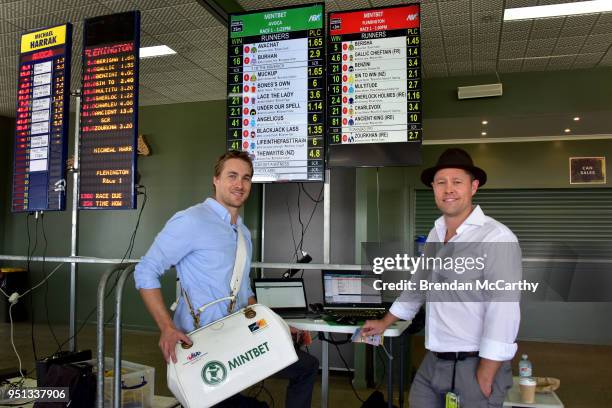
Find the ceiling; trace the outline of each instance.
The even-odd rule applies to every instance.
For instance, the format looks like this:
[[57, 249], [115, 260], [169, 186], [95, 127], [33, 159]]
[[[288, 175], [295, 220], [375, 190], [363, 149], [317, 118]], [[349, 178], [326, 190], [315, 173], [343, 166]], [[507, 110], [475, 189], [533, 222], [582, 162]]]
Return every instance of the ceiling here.
[[[138, 9], [142, 12], [141, 46], [165, 44], [177, 51], [176, 55], [142, 60], [140, 70], [140, 105], [153, 105], [225, 99], [227, 29], [195, 0], [0, 0], [0, 115], [15, 116], [19, 37], [25, 31], [70, 22], [73, 26], [72, 90], [80, 84], [81, 64], [82, 22], [84, 18]], [[502, 22], [503, 8], [561, 3], [569, 0], [422, 0], [422, 44], [423, 74], [425, 78], [518, 72], [585, 69], [612, 65], [612, 13], [507, 22]], [[410, 3], [397, 0], [326, 0], [326, 11], [332, 11]], [[307, 0], [237, 0], [238, 5], [247, 10], [311, 3]], [[226, 0], [216, 0], [221, 5]]]

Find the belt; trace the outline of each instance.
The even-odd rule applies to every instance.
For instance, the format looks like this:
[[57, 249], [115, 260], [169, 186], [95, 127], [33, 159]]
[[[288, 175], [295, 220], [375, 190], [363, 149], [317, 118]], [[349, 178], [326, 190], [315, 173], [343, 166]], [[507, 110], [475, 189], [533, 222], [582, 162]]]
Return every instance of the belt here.
[[432, 352], [436, 357], [443, 360], [456, 361], [462, 361], [467, 358], [474, 357], [479, 357], [479, 351], [474, 351], [472, 352]]

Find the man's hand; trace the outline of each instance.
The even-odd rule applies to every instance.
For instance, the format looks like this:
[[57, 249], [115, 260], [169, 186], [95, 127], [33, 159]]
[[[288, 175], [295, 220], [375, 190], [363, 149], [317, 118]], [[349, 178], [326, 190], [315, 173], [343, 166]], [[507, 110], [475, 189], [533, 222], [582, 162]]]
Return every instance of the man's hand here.
[[373, 335], [382, 334], [386, 330], [389, 325], [382, 319], [380, 320], [367, 320], [364, 324], [361, 329], [361, 334], [364, 336], [369, 336]]
[[177, 329], [172, 320], [169, 313], [164, 304], [160, 288], [153, 289], [140, 289], [140, 293], [147, 308], [160, 330], [161, 334], [159, 344], [161, 350], [167, 363], [170, 363], [171, 360], [176, 363], [175, 347], [178, 342], [182, 341], [188, 344], [192, 344], [191, 340], [182, 332]]
[[481, 390], [482, 394], [487, 398], [491, 397], [493, 382], [497, 372], [502, 363], [503, 362], [481, 358], [478, 366], [476, 374], [476, 378]]
[[489, 378], [484, 373], [483, 374], [481, 369], [479, 369], [478, 368], [476, 377], [482, 393], [486, 398], [489, 398], [492, 392], [492, 390], [493, 380]]
[[392, 324], [400, 319], [394, 315], [390, 312], [387, 312], [383, 319], [377, 320], [367, 320], [361, 329], [361, 335], [366, 336], [376, 335], [379, 334], [383, 334], [386, 329]]
[[191, 345], [192, 342], [186, 334], [177, 329], [173, 326], [169, 326], [168, 328], [162, 330], [159, 342], [159, 346], [162, 352], [167, 363], [170, 363], [170, 359], [174, 363], [178, 362], [177, 361], [175, 350], [176, 345], [181, 342]]

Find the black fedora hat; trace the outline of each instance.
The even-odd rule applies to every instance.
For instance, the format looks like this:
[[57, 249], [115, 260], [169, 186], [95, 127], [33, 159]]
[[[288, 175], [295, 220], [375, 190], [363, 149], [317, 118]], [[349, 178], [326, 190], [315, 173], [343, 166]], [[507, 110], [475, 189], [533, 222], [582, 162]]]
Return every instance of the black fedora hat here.
[[471, 173], [475, 179], [479, 180], [479, 186], [483, 186], [487, 180], [487, 176], [484, 170], [475, 166], [472, 159], [468, 153], [462, 149], [458, 148], [449, 148], [442, 153], [439, 158], [437, 164], [433, 167], [425, 169], [421, 174], [421, 180], [426, 186], [431, 187], [435, 175], [439, 170], [447, 168], [457, 168], [465, 170]]

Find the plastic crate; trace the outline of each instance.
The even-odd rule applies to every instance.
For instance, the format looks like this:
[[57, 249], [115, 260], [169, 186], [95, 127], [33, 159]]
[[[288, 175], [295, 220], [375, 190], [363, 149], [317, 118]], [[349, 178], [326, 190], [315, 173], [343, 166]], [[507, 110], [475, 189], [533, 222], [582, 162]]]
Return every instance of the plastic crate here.
[[[122, 375], [121, 408], [152, 408], [154, 392], [155, 368], [123, 360], [122, 361]], [[104, 364], [105, 375], [104, 376], [104, 407], [112, 408], [114, 381], [114, 360], [106, 356]], [[87, 362], [93, 365], [96, 372], [96, 360], [91, 360]]]

